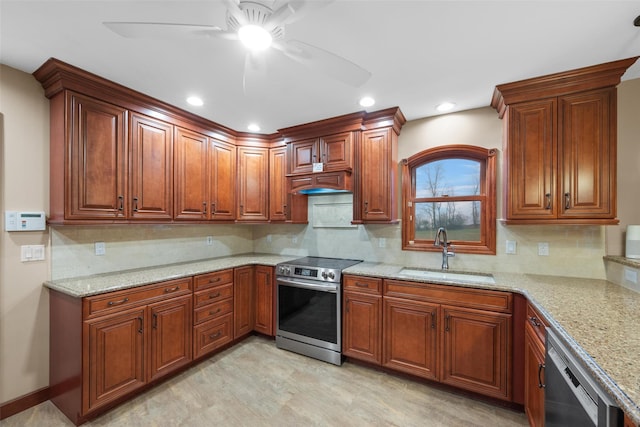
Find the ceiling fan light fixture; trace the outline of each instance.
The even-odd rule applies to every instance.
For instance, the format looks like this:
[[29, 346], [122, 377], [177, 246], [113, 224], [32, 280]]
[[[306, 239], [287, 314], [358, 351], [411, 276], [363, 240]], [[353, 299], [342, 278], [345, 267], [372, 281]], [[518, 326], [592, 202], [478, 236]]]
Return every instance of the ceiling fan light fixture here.
[[264, 50], [270, 47], [273, 40], [271, 34], [261, 26], [249, 24], [250, 25], [245, 25], [239, 28], [238, 32], [238, 36], [240, 40], [245, 46], [251, 50], [256, 51]]

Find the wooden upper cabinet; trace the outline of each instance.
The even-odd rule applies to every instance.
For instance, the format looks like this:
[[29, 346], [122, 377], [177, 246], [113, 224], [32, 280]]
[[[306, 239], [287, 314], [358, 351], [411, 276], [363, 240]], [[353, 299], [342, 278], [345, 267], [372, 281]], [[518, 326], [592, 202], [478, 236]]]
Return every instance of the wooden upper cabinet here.
[[385, 223], [397, 221], [396, 185], [397, 165], [397, 146], [393, 132], [390, 128], [363, 131], [360, 150], [360, 166], [361, 198], [359, 206], [354, 206], [354, 210], [358, 208], [362, 222], [380, 222]]
[[313, 163], [323, 163], [323, 171], [336, 171], [351, 170], [353, 167], [353, 152], [354, 148], [353, 139], [353, 132], [342, 132], [342, 133], [296, 141], [289, 144], [290, 161], [289, 174], [307, 174], [313, 172]]
[[505, 219], [507, 223], [617, 224], [616, 213], [616, 87], [625, 71], [638, 59], [637, 57], [497, 86], [491, 104], [505, 120], [504, 150], [506, 154], [505, 171]]
[[[68, 92], [68, 100], [70, 121], [66, 123], [71, 139], [65, 151], [65, 163], [68, 167], [64, 181], [65, 199], [64, 220], [100, 219], [124, 219], [128, 213], [125, 193], [127, 174], [127, 146], [126, 129], [127, 111], [123, 108], [88, 97]], [[54, 158], [59, 147], [54, 147]], [[54, 170], [60, 165], [51, 165]], [[57, 111], [53, 106], [52, 115]], [[52, 189], [54, 195], [59, 192]]]
[[131, 115], [130, 136], [131, 151], [130, 166], [131, 175], [129, 197], [126, 203], [130, 206], [129, 211], [132, 218], [171, 220], [173, 204], [173, 126], [169, 124], [144, 116], [135, 113]]
[[175, 149], [174, 154], [175, 162], [175, 200], [174, 204], [175, 210], [175, 219], [206, 219], [208, 210], [208, 177], [207, 173], [208, 155], [208, 137], [199, 133], [176, 127]]
[[209, 162], [211, 171], [209, 175], [210, 179], [209, 186], [210, 190], [209, 207], [209, 217], [213, 220], [224, 220], [231, 221], [235, 220], [236, 214], [236, 148], [234, 145], [213, 139], [211, 139], [210, 147], [210, 158]]
[[238, 147], [238, 208], [237, 221], [250, 221], [263, 222], [269, 219], [268, 189], [269, 183], [269, 149], [258, 147]]
[[288, 196], [286, 181], [286, 147], [270, 148], [269, 171], [269, 191], [270, 195], [269, 200], [269, 217], [271, 221], [285, 221], [287, 218], [287, 210], [291, 208], [288, 205]]

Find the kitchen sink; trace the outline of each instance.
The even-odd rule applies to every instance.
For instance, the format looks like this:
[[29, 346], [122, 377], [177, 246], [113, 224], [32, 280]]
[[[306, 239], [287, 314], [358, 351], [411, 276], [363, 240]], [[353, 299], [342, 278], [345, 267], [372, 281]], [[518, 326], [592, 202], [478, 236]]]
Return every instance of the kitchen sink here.
[[412, 268], [404, 268], [397, 274], [400, 276], [423, 279], [425, 280], [442, 281], [456, 283], [467, 283], [490, 284], [495, 284], [495, 280], [491, 274], [453, 272]]

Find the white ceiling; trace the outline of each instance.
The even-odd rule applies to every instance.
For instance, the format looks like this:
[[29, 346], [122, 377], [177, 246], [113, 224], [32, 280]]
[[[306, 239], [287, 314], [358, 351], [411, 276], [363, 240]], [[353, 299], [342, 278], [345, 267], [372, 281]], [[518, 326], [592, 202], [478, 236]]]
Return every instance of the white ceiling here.
[[[337, 0], [286, 26], [285, 39], [295, 39], [317, 46], [351, 60], [372, 73], [372, 77], [360, 87], [354, 88], [294, 62], [276, 51], [268, 51], [265, 73], [248, 73], [243, 89], [244, 50], [239, 42], [210, 38], [199, 40], [166, 40], [124, 39], [101, 25], [105, 21], [150, 21], [215, 25], [225, 28], [225, 7], [221, 1], [122, 1], [0, 0], [0, 63], [31, 73], [51, 56], [239, 131], [245, 131], [249, 122], [259, 122], [263, 133], [273, 133], [278, 129], [363, 110], [356, 102], [362, 95], [372, 95], [377, 101], [370, 111], [399, 106], [409, 120], [436, 115], [435, 106], [445, 100], [455, 102], [459, 111], [489, 105], [494, 85], [640, 55], [640, 28], [632, 24], [640, 12], [640, 1], [453, 1]], [[201, 107], [191, 107], [184, 101], [190, 94], [199, 94], [206, 103]], [[640, 61], [627, 71], [623, 79], [640, 78]]]

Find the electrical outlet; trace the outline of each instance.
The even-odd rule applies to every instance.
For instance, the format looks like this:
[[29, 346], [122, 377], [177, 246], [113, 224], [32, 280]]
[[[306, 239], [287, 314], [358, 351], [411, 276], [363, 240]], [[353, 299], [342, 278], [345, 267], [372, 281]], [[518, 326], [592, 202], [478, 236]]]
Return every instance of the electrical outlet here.
[[506, 249], [505, 247], [506, 254], [516, 254], [517, 244], [517, 242], [516, 241], [508, 240], [506, 242]]
[[547, 242], [539, 242], [538, 245], [538, 255], [541, 256], [549, 256], [549, 243]]
[[381, 248], [385, 248], [386, 246], [386, 238], [382, 237], [378, 239], [378, 246]]
[[206, 245], [209, 246], [213, 246], [214, 242], [213, 244], [213, 237], [211, 236], [207, 236], [206, 239]]
[[267, 243], [271, 243], [272, 241], [272, 235], [270, 234], [269, 233], [266, 237], [266, 239]]
[[102, 256], [106, 254], [106, 247], [105, 242], [95, 242], [94, 248], [95, 250], [95, 255], [98, 256]]
[[625, 280], [634, 284], [638, 284], [638, 274], [635, 270], [628, 268], [624, 267], [624, 278]]
[[297, 244], [298, 242], [298, 237], [294, 235], [291, 239], [293, 244]]

